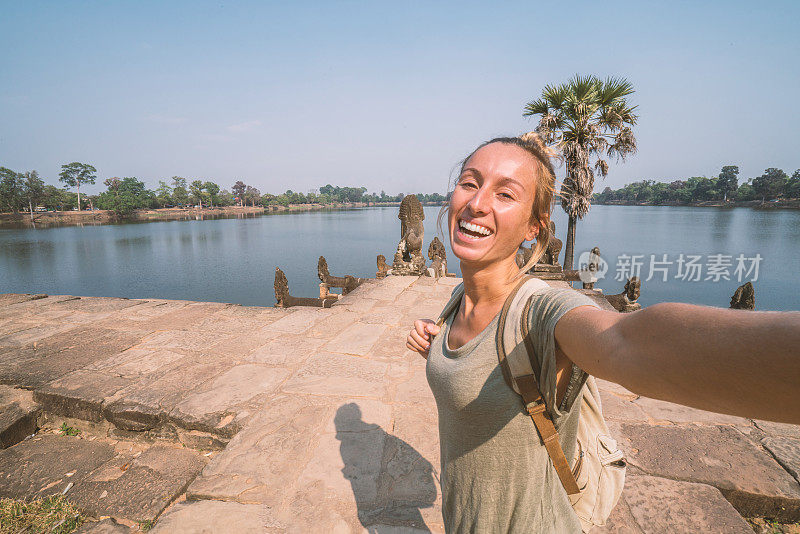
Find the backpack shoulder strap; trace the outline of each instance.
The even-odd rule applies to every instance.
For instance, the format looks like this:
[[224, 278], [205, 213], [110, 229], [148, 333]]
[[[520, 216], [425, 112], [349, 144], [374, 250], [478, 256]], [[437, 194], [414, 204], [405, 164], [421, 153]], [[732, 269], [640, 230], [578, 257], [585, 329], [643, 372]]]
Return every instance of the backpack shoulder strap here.
[[[500, 364], [507, 382], [522, 397], [526, 410], [532, 419], [550, 457], [557, 474], [568, 495], [572, 497], [580, 494], [576, 479], [560, 445], [558, 433], [550, 417], [536, 378], [537, 371], [532, 368], [532, 364], [537, 361], [532, 352], [533, 346], [527, 338], [528, 331], [527, 320], [531, 294], [542, 286], [531, 288], [518, 297], [524, 298], [523, 303], [517, 299], [519, 291], [531, 278], [521, 280], [506, 300], [499, 319], [497, 338], [497, 350]], [[506, 322], [513, 305], [518, 314], [521, 310], [519, 321]], [[507, 353], [505, 340], [510, 336], [515, 342], [511, 351]], [[516, 326], [524, 337], [521, 344], [514, 330]]]
[[437, 326], [441, 327], [449, 316], [459, 305], [464, 293], [463, 281], [455, 287], [451, 295], [451, 297], [440, 314], [436, 322]]

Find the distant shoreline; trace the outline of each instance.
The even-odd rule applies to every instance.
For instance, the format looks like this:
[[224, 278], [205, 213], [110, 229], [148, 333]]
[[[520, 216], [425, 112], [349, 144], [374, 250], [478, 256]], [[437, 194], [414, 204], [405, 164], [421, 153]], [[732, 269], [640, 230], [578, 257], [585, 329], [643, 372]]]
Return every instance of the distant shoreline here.
[[[227, 217], [235, 215], [257, 215], [269, 213], [296, 212], [346, 209], [369, 207], [398, 207], [400, 202], [390, 202], [361, 203], [305, 204], [292, 204], [288, 206], [274, 205], [266, 208], [261, 206], [232, 206], [208, 208], [167, 208], [147, 210], [137, 210], [129, 215], [118, 217], [111, 210], [77, 211], [35, 212], [31, 222], [30, 212], [8, 213], [0, 213], [0, 228], [21, 228], [110, 224], [130, 222], [148, 222], [174, 220], [187, 220], [208, 218]], [[437, 205], [427, 203], [423, 205]]]
[[726, 208], [745, 207], [762, 210], [783, 209], [800, 209], [800, 199], [794, 199], [792, 200], [766, 201], [762, 204], [761, 200], [745, 201], [731, 201], [725, 202], [720, 200], [714, 201], [706, 201], [687, 203], [680, 203], [675, 201], [660, 203], [644, 202], [640, 203], [623, 201], [610, 201], [604, 202], [592, 201], [593, 205], [639, 206], [665, 206], [688, 207], [705, 207]]

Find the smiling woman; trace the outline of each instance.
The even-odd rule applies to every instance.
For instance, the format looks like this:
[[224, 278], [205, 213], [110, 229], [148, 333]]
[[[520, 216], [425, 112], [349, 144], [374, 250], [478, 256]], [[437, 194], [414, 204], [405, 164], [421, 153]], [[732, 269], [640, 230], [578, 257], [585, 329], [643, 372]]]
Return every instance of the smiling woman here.
[[[528, 266], [517, 268], [516, 251], [523, 241], [537, 239], [530, 264], [541, 258], [550, 237], [549, 219], [555, 180], [550, 153], [535, 132], [516, 138], [496, 138], [478, 147], [463, 163], [446, 211], [453, 253], [460, 259], [463, 278], [463, 295], [438, 324], [428, 319], [416, 321], [406, 345], [427, 358], [426, 374], [438, 407], [441, 457], [442, 511], [447, 532], [578, 532], [592, 527], [572, 507], [571, 497], [587, 500], [582, 492], [562, 486], [563, 466], [556, 470], [547, 449], [555, 436], [569, 470], [580, 469], [582, 455], [577, 446], [578, 427], [589, 374], [621, 384], [634, 393], [722, 413], [794, 423], [800, 422], [799, 385], [795, 377], [800, 376], [800, 313], [751, 312], [664, 302], [627, 315], [601, 309], [588, 297], [570, 288], [545, 287], [528, 291], [529, 299], [510, 300]], [[524, 378], [537, 382], [540, 398], [526, 406], [507, 384], [500, 367], [496, 340], [500, 327], [500, 312], [506, 302], [524, 306], [515, 316], [523, 318], [532, 342], [527, 355], [535, 371]], [[533, 438], [528, 409], [550, 420], [556, 431], [545, 441]]]

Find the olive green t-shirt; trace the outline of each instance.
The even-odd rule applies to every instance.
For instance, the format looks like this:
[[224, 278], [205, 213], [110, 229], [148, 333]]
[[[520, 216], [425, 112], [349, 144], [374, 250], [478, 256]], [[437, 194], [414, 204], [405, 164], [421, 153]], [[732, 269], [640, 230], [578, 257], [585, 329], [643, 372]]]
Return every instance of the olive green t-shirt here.
[[[427, 378], [437, 403], [440, 437], [442, 505], [445, 528], [450, 534], [479, 532], [558, 533], [581, 532], [581, 526], [532, 421], [524, 409], [520, 398], [506, 383], [499, 365], [495, 339], [500, 314], [481, 332], [462, 347], [451, 351], [446, 344], [454, 315], [451, 314], [431, 344], [426, 369]], [[560, 406], [553, 407], [556, 394], [556, 373], [553, 332], [558, 319], [573, 308], [586, 305], [597, 306], [586, 296], [568, 288], [547, 288], [533, 294], [529, 322], [541, 370], [539, 385], [551, 412], [565, 455], [571, 462], [574, 457], [582, 386], [588, 376], [574, 365], [569, 388]]]

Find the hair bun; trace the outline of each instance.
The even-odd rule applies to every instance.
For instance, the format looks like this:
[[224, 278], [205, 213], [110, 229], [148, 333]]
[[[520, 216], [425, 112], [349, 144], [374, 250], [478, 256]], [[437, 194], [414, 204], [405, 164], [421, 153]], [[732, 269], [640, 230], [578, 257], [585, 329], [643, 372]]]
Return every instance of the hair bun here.
[[542, 139], [540, 135], [535, 131], [530, 131], [519, 136], [522, 141], [528, 143], [533, 143], [539, 145], [544, 144]]

